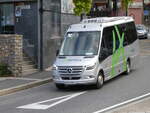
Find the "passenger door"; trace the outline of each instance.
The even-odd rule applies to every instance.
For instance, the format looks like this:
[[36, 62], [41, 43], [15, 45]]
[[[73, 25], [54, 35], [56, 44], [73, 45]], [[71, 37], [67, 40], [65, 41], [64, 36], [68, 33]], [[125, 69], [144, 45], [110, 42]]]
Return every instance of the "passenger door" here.
[[112, 68], [111, 70], [112, 58], [113, 48], [113, 44], [112, 29], [114, 27], [106, 27], [108, 28], [104, 28], [103, 33], [101, 44], [101, 46], [99, 58], [100, 61], [102, 66], [103, 66], [103, 68], [106, 80], [109, 79], [109, 78], [111, 74]]

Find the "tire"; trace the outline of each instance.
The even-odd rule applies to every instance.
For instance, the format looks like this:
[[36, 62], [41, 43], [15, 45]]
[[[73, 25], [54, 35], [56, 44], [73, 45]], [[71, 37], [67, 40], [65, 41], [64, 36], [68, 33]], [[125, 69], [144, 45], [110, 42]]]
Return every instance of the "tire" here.
[[58, 89], [64, 89], [66, 87], [62, 84], [55, 84]]
[[128, 61], [127, 61], [125, 74], [128, 75], [130, 74], [131, 70], [130, 62]]
[[104, 77], [102, 73], [100, 72], [97, 78], [97, 81], [95, 85], [95, 88], [98, 89], [102, 88], [102, 87], [104, 83]]

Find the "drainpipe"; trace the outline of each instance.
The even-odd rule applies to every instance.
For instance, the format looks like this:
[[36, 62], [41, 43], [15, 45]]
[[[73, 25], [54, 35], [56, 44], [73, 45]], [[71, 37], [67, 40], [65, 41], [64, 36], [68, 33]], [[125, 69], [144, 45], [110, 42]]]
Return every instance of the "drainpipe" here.
[[43, 69], [43, 0], [38, 0], [38, 69], [42, 71]]

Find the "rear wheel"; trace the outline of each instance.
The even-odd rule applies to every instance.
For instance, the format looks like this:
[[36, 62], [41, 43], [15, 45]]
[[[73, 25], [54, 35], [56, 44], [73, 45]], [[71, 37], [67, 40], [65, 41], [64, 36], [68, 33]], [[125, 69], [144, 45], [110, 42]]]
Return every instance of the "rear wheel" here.
[[126, 75], [129, 75], [130, 71], [131, 73], [131, 68], [130, 63], [131, 62], [127, 61], [126, 68], [126, 73], [125, 71]]
[[96, 86], [95, 84], [96, 89], [99, 89], [103, 86], [104, 82], [104, 77], [102, 73], [100, 72], [97, 79]]

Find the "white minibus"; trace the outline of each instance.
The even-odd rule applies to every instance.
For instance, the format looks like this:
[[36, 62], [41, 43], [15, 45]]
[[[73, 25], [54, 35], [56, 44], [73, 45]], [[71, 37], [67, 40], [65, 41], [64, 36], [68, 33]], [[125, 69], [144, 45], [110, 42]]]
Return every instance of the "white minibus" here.
[[71, 25], [68, 29], [65, 35], [64, 40], [61, 47], [56, 59], [53, 65], [53, 79], [55, 83], [57, 88], [63, 88], [68, 85], [89, 84], [93, 85], [97, 88], [101, 88], [104, 82], [111, 79], [124, 72], [129, 75], [131, 69], [135, 68], [137, 61], [138, 63], [139, 46], [139, 42], [137, 38], [137, 34], [133, 17], [102, 17], [100, 18], [84, 19], [83, 21], [77, 24]]

